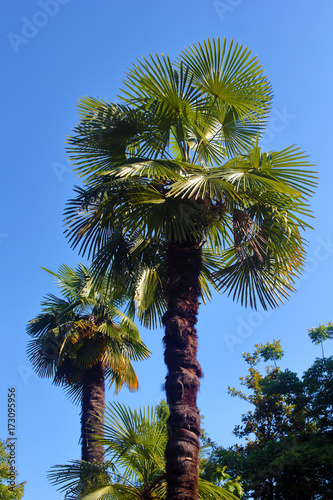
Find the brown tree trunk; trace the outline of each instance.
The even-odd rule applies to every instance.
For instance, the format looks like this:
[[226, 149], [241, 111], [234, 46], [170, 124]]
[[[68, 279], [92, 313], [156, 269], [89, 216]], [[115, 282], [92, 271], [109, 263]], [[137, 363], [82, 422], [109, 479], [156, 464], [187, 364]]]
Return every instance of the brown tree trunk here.
[[81, 436], [82, 460], [90, 462], [96, 461], [100, 462], [104, 462], [104, 447], [100, 443], [96, 443], [90, 436], [93, 429], [100, 425], [96, 414], [104, 416], [105, 404], [105, 372], [103, 364], [99, 362], [92, 367], [85, 371], [83, 379], [82, 407], [81, 416]]
[[167, 277], [166, 290], [168, 302], [167, 310], [163, 318], [165, 333], [163, 340], [165, 347], [164, 359], [168, 370], [165, 387], [170, 414], [168, 421], [168, 441], [165, 454], [166, 460], [167, 500], [198, 500], [197, 488], [199, 465], [199, 457], [200, 416], [196, 403], [197, 393], [199, 386], [199, 377], [203, 376], [196, 357], [197, 351], [197, 335], [195, 327], [198, 312], [200, 291], [198, 280], [201, 268], [201, 245], [190, 244], [170, 245], [167, 252]]

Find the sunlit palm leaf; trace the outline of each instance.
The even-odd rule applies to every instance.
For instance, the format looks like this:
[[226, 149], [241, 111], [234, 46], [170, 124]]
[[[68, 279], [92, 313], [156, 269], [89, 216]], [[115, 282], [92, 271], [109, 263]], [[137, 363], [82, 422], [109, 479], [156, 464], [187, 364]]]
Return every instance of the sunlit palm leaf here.
[[258, 114], [266, 114], [269, 108], [272, 94], [271, 88], [267, 80], [263, 75], [263, 69], [256, 57], [251, 57], [250, 51], [237, 43], [231, 42], [228, 47], [225, 39], [221, 44], [220, 39], [212, 41], [208, 40], [201, 44], [193, 45], [182, 52], [180, 60], [185, 66], [189, 67], [193, 75], [196, 86], [215, 99], [220, 99], [235, 109], [239, 118], [243, 116], [255, 120]]
[[128, 74], [124, 82], [124, 100], [131, 104], [141, 107], [143, 104], [146, 110], [157, 101], [161, 105], [154, 110], [161, 116], [168, 116], [171, 123], [175, 124], [180, 113], [187, 116], [192, 114], [192, 110], [200, 96], [200, 92], [192, 86], [192, 78], [188, 71], [184, 66], [180, 66], [178, 72], [173, 66], [168, 56], [160, 58], [157, 54], [147, 59], [143, 58], [143, 62], [139, 61]]

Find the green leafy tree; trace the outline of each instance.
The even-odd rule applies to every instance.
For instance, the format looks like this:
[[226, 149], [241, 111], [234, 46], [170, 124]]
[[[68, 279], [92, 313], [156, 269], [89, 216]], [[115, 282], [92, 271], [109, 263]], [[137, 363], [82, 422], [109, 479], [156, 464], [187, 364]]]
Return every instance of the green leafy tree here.
[[0, 500], [19, 500], [23, 498], [24, 492], [24, 486], [25, 482], [16, 483], [17, 472], [15, 468], [15, 465], [10, 453], [11, 449], [9, 445], [11, 443], [1, 440], [0, 441]]
[[80, 263], [76, 270], [64, 265], [60, 266], [58, 273], [49, 272], [55, 279], [62, 293], [62, 298], [49, 294], [42, 303], [42, 312], [27, 324], [27, 333], [33, 338], [28, 344], [28, 354], [33, 367], [39, 376], [53, 378], [53, 384], [64, 386], [71, 399], [81, 403], [81, 439], [83, 460], [102, 462], [104, 454], [103, 447], [94, 445], [88, 432], [88, 424], [92, 425], [96, 421], [95, 412], [103, 413], [105, 402], [105, 378], [115, 385], [115, 392], [118, 393], [124, 383], [130, 390], [138, 390], [138, 381], [131, 362], [147, 358], [150, 352], [141, 340], [137, 329], [131, 318], [123, 313], [120, 307], [123, 302], [111, 296], [105, 280], [96, 285], [93, 281], [90, 269]]
[[279, 341], [262, 345], [256, 345], [256, 349], [253, 354], [243, 352], [243, 357], [249, 365], [248, 376], [240, 378], [241, 384], [247, 389], [246, 393], [229, 387], [229, 393], [234, 397], [238, 397], [254, 406], [254, 410], [242, 415], [242, 424], [235, 427], [234, 432], [236, 436], [246, 439], [251, 445], [256, 446], [264, 444], [272, 440], [277, 441], [285, 435], [287, 431], [303, 432], [307, 426], [305, 413], [300, 411], [299, 405], [295, 403], [297, 398], [301, 398], [304, 392], [303, 386], [297, 375], [287, 370], [283, 373], [278, 366], [267, 366], [265, 375], [256, 366], [261, 358], [266, 361], [274, 361], [283, 355]]
[[265, 344], [255, 344], [257, 354], [266, 362], [270, 360], [274, 362], [275, 366], [277, 366], [275, 361], [282, 359], [282, 358], [284, 354], [281, 348], [280, 341], [275, 340], [272, 342], [268, 342]]
[[333, 432], [333, 356], [328, 358], [320, 359], [317, 358], [313, 364], [303, 375], [303, 381], [307, 398], [307, 406], [310, 414], [317, 422], [317, 427], [323, 432]]
[[313, 328], [308, 330], [308, 334], [314, 344], [317, 345], [321, 344], [322, 352], [322, 359], [317, 358], [313, 364], [304, 374], [303, 378], [308, 397], [308, 404], [310, 405], [312, 414], [316, 416], [320, 429], [326, 431], [333, 431], [333, 382], [333, 357], [325, 358], [323, 346], [323, 342], [333, 338], [333, 323], [328, 322], [326, 325], [319, 325], [319, 327]]
[[308, 330], [308, 334], [312, 342], [316, 345], [317, 345], [321, 344], [322, 352], [322, 356], [324, 359], [324, 353], [323, 342], [329, 339], [333, 339], [333, 323], [328, 322], [326, 325], [320, 325], [317, 327]]
[[[103, 276], [107, 270], [111, 275], [123, 272], [119, 262], [128, 263], [128, 277], [133, 262], [140, 261], [150, 296], [164, 299], [158, 312], [163, 312], [165, 359], [168, 371], [165, 384], [170, 413], [168, 425], [169, 439], [166, 449], [166, 465], [168, 499], [197, 500], [197, 490], [200, 419], [196, 398], [202, 373], [197, 357], [197, 339], [196, 324], [200, 297], [208, 293], [209, 284], [226, 291], [243, 304], [256, 307], [259, 302], [264, 308], [277, 306], [293, 288], [293, 280], [303, 267], [305, 251], [300, 230], [307, 227], [303, 217], [308, 214], [307, 198], [315, 185], [306, 155], [294, 146], [277, 152], [262, 153], [258, 140], [263, 131], [272, 96], [271, 88], [256, 57], [252, 57], [249, 50], [237, 44], [208, 40], [183, 51], [175, 62], [164, 56], [152, 56], [139, 62], [127, 73], [121, 97], [123, 104], [110, 103], [89, 97], [81, 100], [79, 106], [81, 119], [69, 141], [69, 153], [85, 185], [76, 189], [76, 197], [70, 201], [66, 212], [67, 234], [72, 245], [93, 258], [95, 274]], [[145, 269], [149, 247], [151, 260]]]
[[[260, 360], [275, 361], [277, 355], [281, 356], [281, 347], [278, 341], [257, 346], [253, 354], [247, 353], [243, 355], [249, 365], [248, 376], [240, 379], [243, 386], [247, 389], [246, 393], [235, 389], [229, 389], [232, 395], [242, 398], [253, 406], [253, 410], [242, 415], [242, 424], [235, 427], [234, 433], [237, 437], [245, 439], [245, 444], [235, 445], [229, 449], [217, 448], [211, 456], [205, 470], [205, 476], [208, 481], [223, 464], [231, 474], [241, 476], [241, 481], [245, 491], [245, 498], [256, 498], [264, 500], [311, 500], [332, 498], [333, 458], [332, 419], [333, 359], [318, 360], [306, 371], [301, 379], [294, 373], [288, 370], [282, 371], [276, 366], [267, 366], [263, 375], [257, 367]], [[273, 344], [274, 350], [268, 354]]]
[[[163, 402], [158, 406], [141, 409], [136, 411], [118, 403], [107, 406], [104, 420], [95, 438], [101, 441], [106, 448], [106, 454], [110, 460], [103, 464], [91, 464], [80, 461], [74, 461], [71, 465], [57, 466], [48, 476], [54, 485], [60, 486], [59, 490], [66, 493], [65, 499], [95, 500], [100, 499], [124, 500], [122, 499], [151, 500], [155, 499], [166, 500], [165, 448], [167, 441], [167, 420], [169, 413], [167, 405]], [[199, 499], [204, 500], [238, 500], [235, 496], [224, 488], [200, 478], [199, 483]], [[229, 480], [227, 486], [231, 489], [240, 488], [239, 482]], [[229, 479], [225, 473], [224, 480]]]

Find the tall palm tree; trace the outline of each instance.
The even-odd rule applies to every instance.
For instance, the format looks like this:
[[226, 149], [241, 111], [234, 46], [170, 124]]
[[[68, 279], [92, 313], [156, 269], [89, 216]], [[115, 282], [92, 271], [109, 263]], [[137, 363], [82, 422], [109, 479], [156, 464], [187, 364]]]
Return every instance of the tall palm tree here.
[[[169, 500], [197, 499], [198, 460], [200, 420], [196, 397], [202, 372], [197, 357], [197, 333], [195, 328], [200, 296], [207, 291], [208, 282], [230, 294], [244, 305], [275, 307], [293, 290], [293, 281], [303, 267], [305, 252], [301, 230], [308, 228], [303, 216], [309, 214], [307, 199], [315, 184], [306, 156], [296, 146], [264, 154], [258, 145], [271, 103], [271, 88], [256, 57], [252, 57], [247, 49], [237, 44], [208, 40], [184, 50], [175, 62], [164, 56], [152, 56], [139, 62], [127, 73], [121, 97], [124, 104], [111, 103], [88, 97], [81, 100], [79, 106], [81, 119], [69, 141], [69, 152], [80, 176], [84, 176], [85, 187], [76, 189], [76, 197], [70, 201], [66, 211], [67, 233], [72, 246], [94, 258], [94, 273], [119, 272], [119, 260], [130, 264], [139, 261], [148, 278], [150, 297], [155, 290], [165, 299], [166, 309], [163, 316], [165, 357], [168, 372], [165, 385], [170, 414], [168, 424], [169, 438], [166, 450], [166, 469]], [[154, 257], [146, 264], [147, 248], [154, 248]]]
[[81, 403], [81, 431], [82, 459], [90, 462], [95, 461], [100, 462], [104, 461], [104, 449], [100, 443], [97, 447], [90, 438], [89, 427], [96, 425], [96, 412], [103, 414], [105, 402], [105, 378], [115, 383], [115, 393], [119, 391], [124, 383], [130, 390], [138, 390], [138, 380], [130, 360], [141, 360], [148, 357], [149, 351], [141, 340], [137, 329], [131, 318], [123, 313], [120, 308], [121, 302], [107, 293], [106, 280], [100, 282], [98, 287], [93, 283], [90, 269], [80, 263], [76, 270], [64, 265], [60, 266], [58, 273], [48, 272], [55, 278], [64, 298], [49, 294], [42, 303], [42, 312], [27, 324], [27, 333], [34, 338], [28, 344], [28, 355], [37, 374], [44, 377], [52, 377], [54, 384], [64, 386], [72, 400]]
[[[126, 499], [145, 500], [166, 500], [165, 463], [164, 452], [167, 441], [167, 425], [168, 411], [162, 402], [158, 407], [150, 407], [134, 410], [118, 403], [106, 405], [105, 418], [101, 422], [95, 439], [103, 443], [109, 460], [103, 464], [91, 464], [80, 461], [74, 461], [69, 465], [61, 465], [55, 466], [53, 471], [48, 474], [49, 479], [62, 492], [66, 492], [65, 498], [85, 500], [122, 500]], [[235, 496], [226, 490], [205, 480], [199, 479], [199, 498], [203, 500], [238, 500]]]

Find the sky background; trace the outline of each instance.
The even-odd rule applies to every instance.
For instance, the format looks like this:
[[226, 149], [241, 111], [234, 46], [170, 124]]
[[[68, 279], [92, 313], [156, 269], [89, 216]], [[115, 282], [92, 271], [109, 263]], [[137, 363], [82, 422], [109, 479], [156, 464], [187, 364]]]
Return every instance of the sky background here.
[[[125, 72], [139, 58], [150, 53], [167, 54], [172, 58], [188, 45], [213, 37], [232, 39], [245, 45], [259, 58], [274, 91], [274, 100], [267, 132], [261, 144], [264, 150], [280, 150], [295, 143], [305, 150], [319, 173], [319, 185], [311, 204], [314, 212], [313, 231], [308, 231], [308, 260], [303, 276], [297, 283], [297, 291], [286, 304], [271, 312], [252, 311], [234, 303], [225, 295], [214, 295], [214, 301], [200, 309], [198, 326], [199, 340], [198, 356], [204, 373], [198, 400], [208, 434], [220, 445], [228, 446], [238, 442], [231, 432], [249, 406], [227, 395], [227, 385], [239, 387], [239, 377], [246, 374], [247, 367], [240, 353], [253, 351], [254, 344], [280, 338], [285, 355], [280, 365], [301, 374], [321, 352], [307, 337], [307, 329], [332, 320], [333, 232], [331, 210], [333, 177], [331, 160], [332, 128], [332, 48], [333, 3], [329, 0], [312, 1], [306, 0], [227, 0], [223, 1], [189, 0], [121, 0], [40, 0], [4, 0], [0, 21], [3, 76], [1, 80], [2, 128], [2, 178], [0, 238], [1, 292], [1, 321], [0, 438], [7, 439], [7, 388], [16, 387], [16, 419], [18, 481], [27, 481], [25, 500], [57, 500], [63, 497], [47, 482], [46, 475], [51, 466], [80, 458], [79, 435], [79, 408], [70, 403], [61, 388], [54, 387], [49, 379], [40, 379], [33, 373], [26, 356], [26, 323], [40, 312], [40, 301], [45, 294], [58, 291], [41, 266], [56, 271], [62, 262], [75, 267], [81, 259], [69, 246], [63, 234], [63, 212], [74, 185], [79, 183], [66, 158], [65, 139], [77, 121], [76, 103], [80, 97], [90, 95], [115, 102]], [[148, 331], [141, 328], [142, 337], [152, 352], [150, 360], [136, 365], [140, 383], [140, 392], [133, 394], [124, 389], [117, 400], [135, 407], [156, 404], [165, 396], [161, 388], [166, 373], [161, 344], [162, 330]], [[333, 355], [333, 342], [325, 347], [327, 355]], [[115, 398], [112, 389], [106, 394], [110, 402]]]

